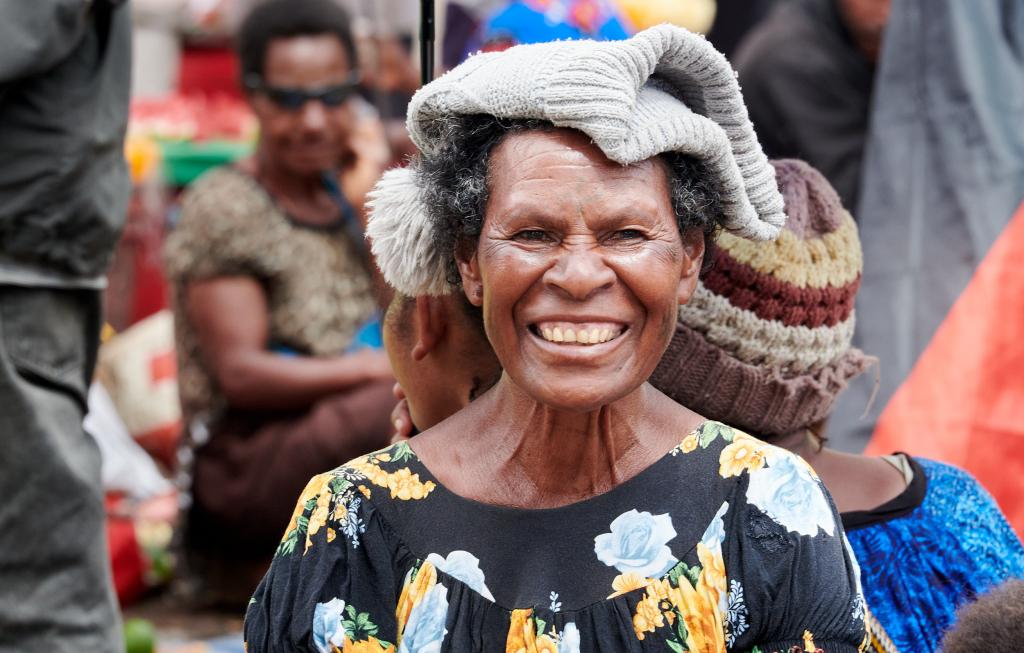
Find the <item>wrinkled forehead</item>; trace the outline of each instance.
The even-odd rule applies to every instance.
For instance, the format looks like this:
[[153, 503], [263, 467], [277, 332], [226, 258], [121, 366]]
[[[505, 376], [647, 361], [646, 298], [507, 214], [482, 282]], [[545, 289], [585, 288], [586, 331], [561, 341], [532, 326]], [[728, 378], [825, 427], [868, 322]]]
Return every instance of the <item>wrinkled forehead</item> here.
[[634, 186], [638, 192], [651, 192], [663, 187], [667, 176], [666, 164], [657, 156], [628, 166], [610, 160], [588, 136], [576, 130], [553, 127], [549, 129], [534, 129], [511, 133], [494, 148], [488, 164], [488, 180], [492, 198], [514, 188], [523, 187], [539, 188], [543, 185], [586, 185], [589, 190], [599, 193], [605, 187], [627, 190]]

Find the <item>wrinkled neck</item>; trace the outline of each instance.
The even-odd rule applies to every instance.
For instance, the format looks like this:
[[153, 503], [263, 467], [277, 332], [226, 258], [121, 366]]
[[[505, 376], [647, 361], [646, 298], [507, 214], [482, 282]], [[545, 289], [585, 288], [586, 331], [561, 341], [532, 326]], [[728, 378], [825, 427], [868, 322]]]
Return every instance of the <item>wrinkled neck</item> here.
[[566, 493], [582, 496], [594, 495], [614, 487], [634, 474], [633, 461], [644, 459], [645, 444], [642, 438], [645, 409], [650, 403], [653, 389], [646, 384], [619, 400], [591, 411], [581, 412], [562, 410], [545, 405], [528, 396], [504, 375], [491, 393], [494, 424], [505, 425], [501, 432], [494, 435], [493, 449], [499, 465], [522, 479], [540, 495], [553, 497]]

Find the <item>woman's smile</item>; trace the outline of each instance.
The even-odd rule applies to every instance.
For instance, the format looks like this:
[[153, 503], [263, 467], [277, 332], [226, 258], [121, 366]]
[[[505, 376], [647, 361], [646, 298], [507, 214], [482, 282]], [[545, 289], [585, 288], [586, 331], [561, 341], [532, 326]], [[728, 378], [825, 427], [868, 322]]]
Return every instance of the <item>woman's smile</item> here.
[[617, 338], [625, 332], [626, 326], [614, 322], [590, 321], [584, 322], [562, 321], [542, 321], [529, 326], [530, 333], [548, 342], [566, 345], [593, 345], [606, 343]]

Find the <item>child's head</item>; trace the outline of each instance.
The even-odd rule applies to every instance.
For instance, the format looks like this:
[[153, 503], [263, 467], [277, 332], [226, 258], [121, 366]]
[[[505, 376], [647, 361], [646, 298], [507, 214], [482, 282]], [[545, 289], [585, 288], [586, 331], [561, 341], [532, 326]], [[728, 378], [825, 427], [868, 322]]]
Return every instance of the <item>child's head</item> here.
[[979, 651], [1015, 651], [1024, 646], [1024, 580], [1010, 580], [982, 595], [975, 601], [965, 605], [958, 610], [956, 624], [946, 635], [940, 648], [941, 653], [973, 653]]

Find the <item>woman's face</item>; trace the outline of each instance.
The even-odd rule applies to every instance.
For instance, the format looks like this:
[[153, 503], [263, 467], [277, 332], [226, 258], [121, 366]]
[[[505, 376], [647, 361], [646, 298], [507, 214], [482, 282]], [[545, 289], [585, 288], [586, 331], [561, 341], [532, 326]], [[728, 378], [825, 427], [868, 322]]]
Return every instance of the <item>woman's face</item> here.
[[509, 137], [496, 147], [490, 159], [490, 192], [483, 228], [474, 254], [458, 263], [468, 298], [483, 309], [487, 335], [508, 377], [536, 401], [559, 409], [589, 411], [622, 398], [646, 382], [671, 339], [679, 303], [686, 303], [695, 287], [703, 251], [703, 236], [699, 231], [681, 239], [670, 201], [667, 171], [658, 159], [624, 167], [608, 160], [584, 135], [568, 130], [522, 132]]
[[350, 128], [354, 120], [351, 103], [347, 101], [338, 104], [333, 100], [308, 99], [298, 107], [294, 102], [282, 104], [274, 98], [281, 95], [280, 91], [321, 92], [330, 89], [336, 90], [351, 81], [351, 66], [340, 40], [333, 34], [289, 37], [271, 40], [266, 52], [262, 84], [265, 90], [251, 92], [251, 104], [260, 124], [261, 146], [280, 165], [297, 176], [310, 176], [338, 167], [348, 155]]

